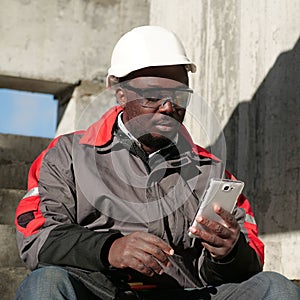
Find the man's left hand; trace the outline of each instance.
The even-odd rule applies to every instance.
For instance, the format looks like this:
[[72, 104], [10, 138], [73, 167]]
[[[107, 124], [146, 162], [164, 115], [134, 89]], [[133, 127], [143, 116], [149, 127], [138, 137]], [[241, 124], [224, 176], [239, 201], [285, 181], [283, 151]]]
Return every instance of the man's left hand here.
[[240, 233], [240, 227], [233, 214], [230, 213], [221, 207], [215, 205], [214, 210], [217, 214], [221, 216], [225, 223], [224, 225], [206, 218], [203, 216], [197, 216], [196, 221], [203, 226], [206, 230], [195, 226], [190, 227], [190, 232], [199, 237], [202, 241], [202, 245], [209, 251], [211, 256], [215, 259], [219, 260], [225, 257], [231, 252], [235, 245], [238, 240]]

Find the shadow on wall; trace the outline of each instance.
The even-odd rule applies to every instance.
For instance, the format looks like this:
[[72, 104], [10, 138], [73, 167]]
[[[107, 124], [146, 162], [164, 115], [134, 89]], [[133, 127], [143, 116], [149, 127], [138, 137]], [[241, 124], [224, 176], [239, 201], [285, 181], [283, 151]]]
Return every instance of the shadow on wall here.
[[265, 234], [300, 230], [300, 105], [300, 38], [294, 48], [280, 55], [250, 101], [240, 103], [233, 113], [224, 130], [226, 139], [228, 168], [242, 180], [246, 182], [245, 193], [249, 198], [256, 216], [256, 220], [261, 234]]

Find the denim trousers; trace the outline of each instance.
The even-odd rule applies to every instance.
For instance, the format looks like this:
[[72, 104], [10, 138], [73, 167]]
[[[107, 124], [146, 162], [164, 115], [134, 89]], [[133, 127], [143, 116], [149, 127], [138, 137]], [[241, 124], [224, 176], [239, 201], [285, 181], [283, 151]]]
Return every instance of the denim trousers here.
[[[227, 299], [232, 300], [258, 300], [262, 299], [267, 300], [300, 300], [300, 289], [285, 277], [275, 272], [262, 272], [241, 283], [229, 283], [214, 287], [208, 287], [196, 289], [174, 290], [163, 290], [141, 293], [138, 297], [134, 294], [124, 294], [118, 299], [138, 299], [153, 300], [172, 299], [211, 300], [223, 300]], [[94, 300], [99, 299], [86, 288], [83, 284], [73, 277], [63, 268], [51, 266], [38, 269], [32, 272], [24, 280], [19, 287], [14, 300], [58, 300], [62, 299], [75, 300]]]

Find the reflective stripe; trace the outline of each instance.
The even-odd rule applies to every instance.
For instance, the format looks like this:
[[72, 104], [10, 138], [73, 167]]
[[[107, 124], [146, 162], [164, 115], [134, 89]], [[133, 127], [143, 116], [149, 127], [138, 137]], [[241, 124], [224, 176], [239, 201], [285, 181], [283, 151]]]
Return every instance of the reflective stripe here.
[[23, 198], [22, 199], [33, 196], [38, 196], [39, 194], [38, 187], [35, 187], [33, 188], [27, 192]]
[[253, 224], [257, 225], [256, 224], [256, 222], [254, 217], [248, 214], [246, 214], [245, 221], [246, 222]]

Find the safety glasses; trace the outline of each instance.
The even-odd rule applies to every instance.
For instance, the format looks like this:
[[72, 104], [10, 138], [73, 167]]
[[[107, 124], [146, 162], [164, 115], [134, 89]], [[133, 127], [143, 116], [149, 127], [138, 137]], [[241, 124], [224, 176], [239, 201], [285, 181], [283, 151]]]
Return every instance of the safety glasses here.
[[134, 87], [130, 85], [130, 81], [128, 82], [123, 82], [122, 87], [126, 89], [134, 92], [137, 96], [134, 100], [138, 100], [141, 106], [147, 108], [154, 109], [158, 109], [164, 105], [168, 102], [172, 103], [173, 106], [177, 106], [181, 108], [186, 108], [193, 93], [193, 90], [189, 88], [184, 86], [180, 87], [153, 87], [149, 88], [149, 87], [142, 88]]

